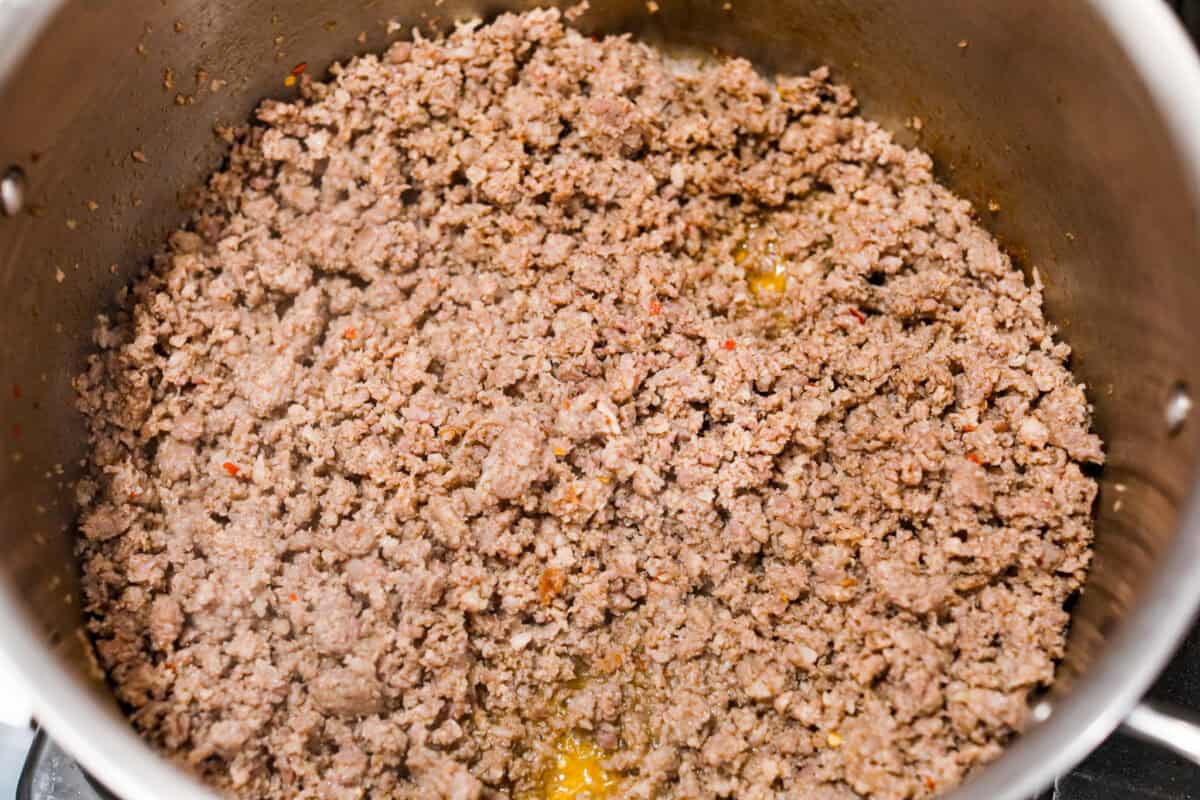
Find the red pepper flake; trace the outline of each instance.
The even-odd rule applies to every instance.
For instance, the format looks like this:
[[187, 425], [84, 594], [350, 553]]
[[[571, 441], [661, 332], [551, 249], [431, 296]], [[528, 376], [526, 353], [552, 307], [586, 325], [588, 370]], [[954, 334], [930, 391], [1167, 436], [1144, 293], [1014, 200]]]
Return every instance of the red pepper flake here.
[[21, 388], [19, 384], [13, 384], [12, 391], [14, 399], [21, 399], [23, 393]]
[[926, 787], [929, 791], [934, 791], [936, 788], [936, 782], [932, 778], [927, 776], [924, 780]]
[[727, 339], [723, 344], [724, 349], [731, 351], [735, 349], [737, 343], [732, 339]]
[[128, 493], [128, 501], [134, 501], [140, 496], [140, 492], [135, 490]]
[[966, 454], [966, 458], [976, 465], [982, 465], [982, 462], [980, 458], [975, 452], [970, 452]]
[[345, 332], [343, 337], [347, 340], [352, 341], [356, 339], [358, 335], [356, 328], [350, 326]]
[[652, 300], [649, 304], [649, 314], [656, 316], [660, 314], [662, 310], [661, 303], [657, 300]]
[[963, 428], [964, 433], [970, 433], [976, 431], [977, 427], [973, 425], [964, 425]]
[[17, 438], [20, 437], [22, 432], [22, 426], [18, 423], [13, 423], [11, 429], [13, 438]]
[[231, 462], [226, 461], [222, 465], [223, 469], [232, 477], [237, 477], [240, 471], [239, 467]]
[[294, 593], [290, 593], [289, 598], [290, 602], [296, 602], [299, 600], [299, 596]]
[[847, 310], [861, 324], [865, 324], [866, 318], [864, 314], [856, 308], [852, 307]]
[[307, 62], [300, 62], [293, 67], [291, 71], [291, 75], [298, 76], [305, 72], [307, 68]]

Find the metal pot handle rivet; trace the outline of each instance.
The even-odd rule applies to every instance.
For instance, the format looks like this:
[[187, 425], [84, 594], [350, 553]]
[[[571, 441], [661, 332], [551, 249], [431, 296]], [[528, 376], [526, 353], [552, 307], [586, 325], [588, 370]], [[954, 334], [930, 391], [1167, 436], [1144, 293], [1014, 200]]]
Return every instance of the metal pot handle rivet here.
[[1184, 383], [1177, 383], [1171, 390], [1164, 412], [1165, 421], [1168, 433], [1174, 435], [1180, 431], [1191, 413], [1194, 405], [1191, 395]]
[[24, 171], [19, 167], [13, 166], [8, 168], [0, 179], [0, 212], [5, 216], [15, 216], [21, 212], [25, 206], [26, 192], [26, 179]]

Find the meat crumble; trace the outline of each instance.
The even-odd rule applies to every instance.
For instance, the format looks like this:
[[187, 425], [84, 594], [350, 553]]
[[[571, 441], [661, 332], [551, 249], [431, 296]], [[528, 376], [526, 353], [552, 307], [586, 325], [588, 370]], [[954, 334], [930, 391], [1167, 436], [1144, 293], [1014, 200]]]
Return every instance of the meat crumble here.
[[1089, 560], [1094, 482], [1083, 465], [1103, 461], [1084, 393], [1041, 311], [1040, 283], [1017, 270], [962, 200], [934, 181], [928, 155], [896, 144], [824, 70], [768, 80], [737, 57], [685, 70], [646, 43], [581, 35], [552, 10], [538, 10], [407, 42], [333, 67], [327, 83], [301, 75], [297, 100], [263, 102], [253, 123], [231, 130], [228, 163], [210, 179], [197, 212], [94, 334], [98, 350], [75, 385], [90, 428], [90, 473], [79, 485], [81, 557], [90, 632], [117, 696], [144, 737], [229, 796], [245, 798], [583, 798], [588, 790], [551, 785], [566, 741], [609, 795], [625, 798], [929, 798], [957, 784], [1023, 728], [1031, 692], [1052, 682], [1068, 619], [1064, 604], [1081, 586]]

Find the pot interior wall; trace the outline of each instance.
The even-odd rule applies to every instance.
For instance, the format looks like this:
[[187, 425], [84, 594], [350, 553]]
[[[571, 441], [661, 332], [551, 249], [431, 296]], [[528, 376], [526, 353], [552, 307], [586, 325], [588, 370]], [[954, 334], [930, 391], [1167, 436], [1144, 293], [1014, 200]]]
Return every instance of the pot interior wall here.
[[[890, 127], [902, 141], [930, 149], [946, 182], [971, 200], [1020, 265], [1045, 280], [1048, 314], [1075, 350], [1073, 366], [1087, 385], [1107, 447], [1093, 575], [1078, 605], [1062, 687], [1084, 672], [1133, 605], [1172, 536], [1190, 485], [1200, 432], [1195, 423], [1170, 436], [1163, 421], [1163, 407], [1176, 384], [1200, 386], [1200, 282], [1195, 279], [1197, 208], [1176, 152], [1143, 86], [1088, 3], [972, 0], [732, 0], [730, 11], [720, 1], [660, 0], [657, 14], [638, 2], [595, 0], [580, 24], [592, 31], [629, 31], [676, 46], [746, 55], [767, 71], [803, 71], [824, 63], [857, 89], [865, 111]], [[72, 560], [73, 510], [71, 485], [85, 445], [70, 383], [89, 350], [94, 319], [146, 265], [167, 231], [186, 218], [178, 197], [220, 163], [223, 146], [212, 133], [214, 123], [244, 121], [260, 98], [290, 96], [282, 80], [299, 61], [319, 76], [333, 59], [382, 48], [416, 26], [443, 30], [456, 18], [502, 11], [501, 4], [443, 3], [168, 0], [131, 6], [114, 0], [70, 0], [57, 15], [0, 94], [0, 169], [17, 164], [29, 175], [29, 211], [0, 222], [0, 295], [8, 299], [0, 330], [0, 531], [4, 570], [67, 667], [92, 675], [78, 635], [79, 593]], [[924, 123], [918, 133], [904, 123], [916, 115]]]

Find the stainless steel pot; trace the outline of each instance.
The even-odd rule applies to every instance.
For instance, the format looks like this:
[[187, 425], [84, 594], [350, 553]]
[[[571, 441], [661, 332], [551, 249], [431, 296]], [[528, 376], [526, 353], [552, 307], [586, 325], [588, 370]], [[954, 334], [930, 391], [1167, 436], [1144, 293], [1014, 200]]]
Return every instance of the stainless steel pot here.
[[[1189, 420], [1188, 387], [1200, 387], [1200, 67], [1181, 29], [1157, 0], [736, 0], [661, 0], [655, 15], [639, 0], [596, 0], [582, 24], [598, 31], [626, 30], [676, 46], [719, 48], [748, 56], [767, 70], [798, 71], [826, 62], [858, 89], [865, 111], [932, 152], [947, 183], [981, 207], [1000, 204], [987, 221], [1026, 270], [1037, 269], [1047, 284], [1047, 311], [1075, 350], [1074, 369], [1086, 381], [1110, 455], [1102, 476], [1094, 567], [1077, 609], [1058, 684], [1032, 711], [1038, 723], [955, 797], [992, 800], [1028, 796], [1075, 763], [1122, 722], [1200, 758], [1200, 729], [1137, 702], [1186, 628], [1200, 599], [1200, 510], [1192, 487], [1200, 449], [1200, 420]], [[143, 744], [117, 711], [83, 643], [72, 554], [72, 483], [84, 444], [69, 382], [88, 347], [93, 319], [145, 264], [167, 230], [184, 219], [176, 197], [219, 163], [222, 149], [211, 133], [214, 121], [243, 121], [261, 97], [284, 94], [283, 77], [300, 60], [318, 75], [332, 59], [382, 46], [417, 23], [428, 29], [526, 2], [233, 0], [8, 0], [0, 3], [0, 177], [0, 246], [0, 297], [8, 298], [0, 323], [0, 651], [34, 689], [38, 720], [95, 775], [125, 800], [207, 798], [209, 793]]]

